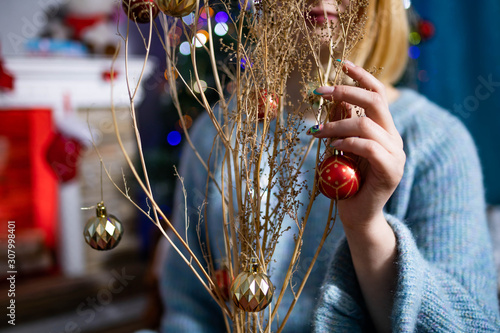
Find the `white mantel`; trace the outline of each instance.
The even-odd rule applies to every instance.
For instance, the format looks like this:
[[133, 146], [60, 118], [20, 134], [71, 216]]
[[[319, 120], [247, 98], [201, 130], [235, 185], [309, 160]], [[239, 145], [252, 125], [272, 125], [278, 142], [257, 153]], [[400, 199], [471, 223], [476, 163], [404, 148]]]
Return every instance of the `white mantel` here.
[[[13, 91], [0, 93], [0, 105], [4, 107], [47, 106], [53, 109], [55, 118], [63, 114], [63, 96], [69, 93], [72, 105], [77, 108], [109, 108], [111, 104], [111, 83], [102, 78], [103, 73], [111, 70], [112, 58], [76, 58], [42, 57], [20, 57], [6, 56], [4, 67], [15, 75], [15, 87]], [[117, 76], [114, 82], [114, 104], [118, 107], [123, 107], [129, 104], [129, 101], [125, 77], [125, 58], [119, 57], [114, 65]], [[129, 59], [129, 76], [132, 88], [138, 80], [142, 69], [143, 59]], [[151, 74], [152, 67], [150, 61], [145, 69], [144, 78]], [[135, 102], [141, 101], [143, 93], [139, 89]]]

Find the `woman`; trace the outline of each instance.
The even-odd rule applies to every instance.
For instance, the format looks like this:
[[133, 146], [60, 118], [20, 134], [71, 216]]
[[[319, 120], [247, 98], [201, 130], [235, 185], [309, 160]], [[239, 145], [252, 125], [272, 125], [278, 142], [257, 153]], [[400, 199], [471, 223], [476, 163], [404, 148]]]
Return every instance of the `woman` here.
[[[368, 8], [367, 34], [351, 60], [343, 62], [344, 70], [359, 86], [318, 87], [314, 94], [341, 102], [348, 108], [355, 106], [365, 109], [366, 117], [352, 117], [313, 127], [307, 134], [320, 138], [344, 138], [330, 143], [336, 149], [356, 154], [368, 161], [363, 173], [364, 184], [355, 197], [338, 202], [338, 213], [344, 229], [336, 228], [325, 247], [285, 330], [291, 332], [306, 332], [314, 329], [319, 332], [460, 331], [496, 331], [500, 326], [495, 272], [486, 222], [481, 170], [473, 142], [462, 124], [446, 112], [416, 93], [405, 89], [398, 90], [393, 87], [405, 67], [406, 61], [408, 27], [401, 0], [380, 0], [372, 2]], [[177, 256], [173, 254], [167, 256], [162, 282], [166, 311], [163, 326], [164, 332], [222, 332], [225, 327], [217, 307]], [[186, 188], [191, 191], [187, 205], [197, 208], [204, 195], [206, 178], [189, 148], [184, 151], [181, 166]], [[201, 120], [192, 128], [193, 140], [201, 152], [209, 153], [212, 142], [205, 139], [216, 134]], [[306, 262], [311, 256], [323, 227], [307, 226], [302, 254]], [[335, 21], [338, 15], [333, 0], [325, 0], [314, 7], [310, 15]], [[319, 197], [309, 219], [313, 221], [326, 214], [329, 199]], [[208, 201], [208, 218], [220, 219], [220, 199], [216, 195]], [[285, 235], [275, 256], [286, 255], [294, 241]], [[272, 279], [279, 285], [285, 268], [277, 264], [272, 272]], [[178, 191], [178, 208], [174, 219], [184, 219], [183, 195]], [[383, 72], [376, 78], [362, 68], [384, 67]], [[304, 165], [305, 170], [314, 168], [314, 155]], [[292, 299], [286, 297], [281, 304], [285, 309]], [[192, 235], [190, 245], [197, 243]], [[198, 248], [197, 255], [202, 258], [202, 251]], [[200, 196], [193, 194], [197, 188]], [[304, 134], [302, 142], [308, 142]]]

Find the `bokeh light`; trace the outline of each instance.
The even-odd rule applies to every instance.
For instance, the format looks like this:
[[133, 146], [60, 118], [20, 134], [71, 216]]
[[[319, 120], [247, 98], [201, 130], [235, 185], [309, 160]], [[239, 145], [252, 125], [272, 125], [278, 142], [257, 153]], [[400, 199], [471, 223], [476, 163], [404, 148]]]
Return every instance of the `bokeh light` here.
[[190, 53], [190, 46], [188, 42], [186, 41], [182, 43], [181, 44], [179, 48], [179, 52], [184, 55], [189, 55]]
[[[207, 87], [207, 83], [203, 80], [200, 80], [200, 82], [203, 92], [206, 91]], [[200, 91], [197, 83], [195, 82], [193, 85], [193, 89], [196, 93], [200, 93]]]
[[[172, 66], [172, 70], [174, 77], [174, 79], [177, 79], [179, 75], [178, 71], [173, 67]], [[167, 81], [168, 81], [168, 71], [169, 70], [165, 69], [164, 76]]]
[[181, 134], [177, 131], [172, 131], [168, 134], [167, 139], [168, 143], [173, 146], [177, 146], [181, 141]]
[[228, 30], [228, 28], [227, 24], [222, 22], [223, 23], [217, 23], [214, 28], [214, 30], [215, 34], [219, 36], [223, 36], [227, 34]]
[[409, 36], [409, 41], [412, 45], [416, 45], [420, 44], [421, 40], [421, 37], [419, 33], [417, 32], [411, 32]]
[[199, 30], [196, 35], [197, 36], [193, 38], [193, 42], [197, 48], [199, 48], [203, 46], [208, 40], [209, 35], [207, 31], [203, 30]]
[[[205, 8], [204, 6], [201, 10], [200, 8], [200, 17], [205, 20], [207, 19], [207, 14], [205, 10]], [[209, 12], [208, 10], [209, 16], [209, 17], [213, 17], [214, 14], [214, 10], [213, 9], [209, 7]]]
[[429, 21], [422, 20], [418, 25], [418, 30], [423, 40], [427, 40], [433, 37], [435, 33], [435, 28], [433, 24]]
[[[192, 125], [193, 121], [192, 117], [188, 115], [184, 115], [182, 118], [183, 118], [186, 128], [187, 129], [189, 129]], [[184, 132], [184, 129], [182, 128], [182, 124], [181, 120], [178, 120], [175, 127], [180, 133]]]
[[182, 17], [182, 20], [185, 24], [190, 25], [194, 23], [195, 16], [194, 13], [191, 13], [186, 16]]
[[430, 79], [427, 71], [425, 70], [420, 70], [418, 73], [418, 77], [419, 81], [424, 82], [428, 82]]
[[409, 57], [413, 59], [418, 59], [420, 55], [420, 48], [417, 46], [410, 46], [410, 47], [408, 51]]
[[243, 70], [245, 70], [247, 66], [252, 67], [253, 63], [252, 62], [248, 63], [248, 59], [244, 58], [241, 58], [240, 65]]
[[178, 45], [181, 39], [182, 34], [182, 30], [181, 28], [177, 26], [168, 34], [169, 41], [171, 45], [175, 46]]
[[210, 35], [209, 35], [208, 31], [204, 30], [199, 30], [198, 32], [199, 34], [203, 34], [208, 41]]
[[218, 23], [227, 23], [227, 22], [229, 18], [228, 14], [226, 12], [220, 11], [222, 12], [218, 12], [215, 16], [215, 21]]

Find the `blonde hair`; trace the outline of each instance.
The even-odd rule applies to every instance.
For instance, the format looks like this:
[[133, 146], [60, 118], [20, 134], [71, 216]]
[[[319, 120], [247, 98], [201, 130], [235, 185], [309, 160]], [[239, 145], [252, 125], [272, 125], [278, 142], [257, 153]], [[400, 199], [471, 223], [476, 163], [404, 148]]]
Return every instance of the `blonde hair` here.
[[376, 75], [379, 80], [385, 84], [392, 84], [396, 83], [403, 73], [406, 67], [408, 60], [408, 44], [409, 26], [405, 8], [402, 0], [371, 0], [365, 11], [367, 18], [364, 37], [358, 44], [353, 51], [352, 58], [354, 63], [361, 65], [366, 69], [383, 68]]

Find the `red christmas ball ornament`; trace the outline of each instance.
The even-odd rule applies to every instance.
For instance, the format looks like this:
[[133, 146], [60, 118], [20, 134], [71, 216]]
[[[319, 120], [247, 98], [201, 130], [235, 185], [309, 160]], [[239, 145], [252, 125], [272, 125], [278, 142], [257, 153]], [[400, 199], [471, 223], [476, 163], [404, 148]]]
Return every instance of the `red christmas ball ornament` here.
[[228, 270], [226, 268], [222, 268], [215, 271], [215, 281], [220, 291], [222, 296], [225, 301], [229, 300], [231, 283]]
[[259, 120], [263, 120], [266, 116], [266, 107], [267, 109], [267, 115], [269, 120], [275, 119], [278, 113], [279, 106], [279, 102], [278, 95], [272, 92], [269, 94], [267, 90], [263, 89], [259, 91], [258, 96], [255, 96], [255, 93], [251, 94], [251, 100], [257, 100], [257, 116]]
[[[153, 21], [156, 18], [159, 12], [159, 9], [156, 3], [152, 0], [122, 0], [122, 7], [124, 11], [132, 21], [139, 23], [150, 23], [150, 14], [152, 14]], [[130, 10], [128, 9], [130, 5]]]
[[334, 155], [327, 158], [320, 163], [317, 169], [316, 176], [318, 188], [322, 194], [331, 199], [341, 200], [349, 198], [356, 194], [359, 189], [361, 180], [356, 162], [351, 158], [336, 150]]

